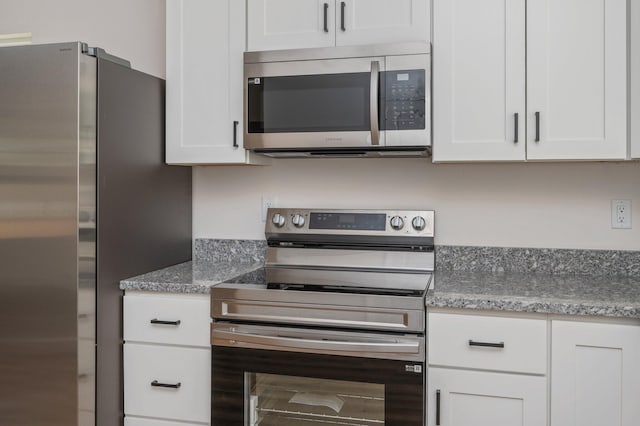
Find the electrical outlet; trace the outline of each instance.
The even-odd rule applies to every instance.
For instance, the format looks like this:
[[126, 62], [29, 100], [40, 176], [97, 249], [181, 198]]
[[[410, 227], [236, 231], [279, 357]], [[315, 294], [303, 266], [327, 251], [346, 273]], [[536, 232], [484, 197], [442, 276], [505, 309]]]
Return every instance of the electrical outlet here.
[[276, 201], [277, 203], [277, 198], [273, 196], [267, 195], [263, 195], [262, 197], [261, 212], [261, 219], [263, 223], [266, 222], [268, 209], [271, 208], [275, 207]]
[[611, 205], [611, 225], [613, 229], [632, 229], [631, 219], [632, 213], [631, 200], [612, 200]]

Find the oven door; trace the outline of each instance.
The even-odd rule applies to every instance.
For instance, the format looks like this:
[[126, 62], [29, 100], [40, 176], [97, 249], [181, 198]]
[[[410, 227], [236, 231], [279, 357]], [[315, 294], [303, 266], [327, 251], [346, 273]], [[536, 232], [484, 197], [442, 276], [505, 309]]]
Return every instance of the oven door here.
[[380, 132], [379, 117], [379, 79], [385, 65], [385, 57], [356, 58], [245, 64], [245, 115], [246, 119], [244, 140], [245, 148], [253, 149], [345, 148], [350, 147], [384, 146], [384, 134]]
[[424, 350], [424, 336], [376, 334], [223, 323], [213, 323], [212, 331], [212, 424], [247, 426], [328, 425], [350, 425], [423, 426], [425, 421], [424, 393], [425, 377]]

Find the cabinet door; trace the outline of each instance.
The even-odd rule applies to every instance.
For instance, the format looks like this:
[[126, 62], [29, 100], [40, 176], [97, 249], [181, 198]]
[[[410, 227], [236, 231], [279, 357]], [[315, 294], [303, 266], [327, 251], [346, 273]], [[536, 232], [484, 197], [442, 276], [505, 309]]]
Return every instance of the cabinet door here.
[[336, 35], [336, 45], [351, 45], [416, 41], [430, 41], [430, 0], [337, 0], [335, 17]]
[[527, 0], [527, 52], [528, 122], [527, 155], [528, 159], [625, 159], [627, 154], [627, 4], [626, 0]]
[[433, 69], [433, 161], [478, 161], [525, 160], [525, 0], [506, 1], [500, 0], [434, 0]]
[[313, 47], [327, 47], [335, 45], [335, 0], [248, 0], [247, 4], [248, 42], [248, 50], [253, 51], [282, 49], [289, 49]]
[[125, 343], [123, 348], [124, 368], [124, 410], [126, 416], [159, 418], [189, 422], [209, 423], [211, 416], [211, 349], [184, 347]]
[[[480, 425], [503, 426], [545, 426], [547, 419], [547, 402], [546, 381], [545, 377], [458, 370], [429, 367], [429, 381], [427, 400], [429, 426], [476, 426]], [[439, 390], [439, 410], [437, 394]], [[437, 423], [438, 410], [440, 415]]]
[[167, 0], [166, 7], [167, 75], [166, 122], [166, 161], [170, 164], [203, 164], [246, 163], [249, 159], [242, 145], [243, 125], [242, 95], [243, 91], [243, 54], [245, 43], [245, 11], [244, 2], [231, 0], [222, 1], [196, 0]]
[[630, 21], [631, 23], [631, 36], [630, 40], [631, 62], [630, 74], [631, 76], [631, 133], [630, 137], [631, 143], [631, 157], [640, 159], [640, 1], [631, 1], [630, 9], [631, 17]]
[[583, 426], [600, 426], [605, 425], [628, 426], [637, 426], [640, 418], [640, 326], [552, 321], [551, 420], [552, 426], [578, 425]]

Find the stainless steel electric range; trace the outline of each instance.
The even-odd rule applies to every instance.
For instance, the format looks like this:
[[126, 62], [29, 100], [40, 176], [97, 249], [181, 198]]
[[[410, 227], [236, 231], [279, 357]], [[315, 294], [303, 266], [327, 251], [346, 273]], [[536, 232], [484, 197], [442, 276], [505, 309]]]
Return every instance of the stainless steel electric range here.
[[383, 210], [269, 209], [265, 235], [267, 242], [265, 282], [256, 284], [223, 284], [212, 288], [212, 424], [254, 426], [285, 425], [356, 425], [423, 426], [425, 422], [425, 295], [431, 283], [434, 266], [434, 211]]

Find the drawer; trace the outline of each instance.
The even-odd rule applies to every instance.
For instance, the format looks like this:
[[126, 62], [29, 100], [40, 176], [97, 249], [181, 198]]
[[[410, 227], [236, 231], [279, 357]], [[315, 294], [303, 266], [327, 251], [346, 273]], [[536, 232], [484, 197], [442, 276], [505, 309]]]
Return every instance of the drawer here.
[[125, 294], [124, 299], [124, 340], [129, 341], [168, 344], [210, 347], [210, 304], [208, 295], [169, 296], [156, 294], [142, 295], [136, 294], [132, 295]]
[[178, 422], [153, 419], [140, 418], [128, 416], [124, 420], [124, 426], [202, 426], [202, 423], [194, 423]]
[[[439, 313], [428, 313], [428, 360], [430, 365], [457, 367], [546, 375], [547, 370], [547, 320], [539, 319], [511, 318]], [[502, 344], [504, 347], [492, 347], [493, 344]]]
[[[141, 344], [125, 343], [124, 348], [124, 415], [150, 417], [189, 422], [209, 422], [211, 414], [210, 408], [211, 392], [211, 349], [169, 347]], [[152, 386], [152, 383], [176, 385], [180, 383], [178, 388]]]

